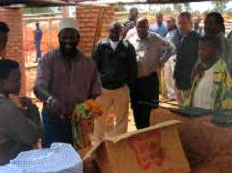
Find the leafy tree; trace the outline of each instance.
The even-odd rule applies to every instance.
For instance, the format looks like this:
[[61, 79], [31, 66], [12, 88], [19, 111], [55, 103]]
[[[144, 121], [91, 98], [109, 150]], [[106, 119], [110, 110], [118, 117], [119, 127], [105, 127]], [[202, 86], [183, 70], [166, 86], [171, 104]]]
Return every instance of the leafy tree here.
[[201, 14], [202, 13], [198, 10], [193, 11], [193, 14], [196, 15], [196, 16]]
[[220, 12], [218, 13], [223, 13], [226, 8], [226, 5], [228, 1], [218, 1], [215, 0], [211, 1], [211, 2], [213, 6], [213, 11]]
[[232, 15], [232, 8], [230, 8], [226, 10], [225, 13], [229, 15]]
[[168, 6], [168, 7], [161, 8], [161, 10], [160, 10], [163, 14], [167, 15], [171, 15], [173, 12], [172, 8]]
[[189, 3], [184, 3], [184, 10], [188, 12], [191, 12], [192, 10], [192, 9]]
[[183, 11], [183, 7], [182, 4], [175, 3], [173, 6], [174, 11], [181, 12]]
[[24, 14], [29, 14], [44, 13], [50, 13], [54, 11], [49, 7], [40, 7], [38, 8], [26, 8], [23, 10]]
[[127, 11], [125, 5], [121, 4], [118, 4], [117, 7], [118, 7], [118, 11], [121, 12], [126, 12]]

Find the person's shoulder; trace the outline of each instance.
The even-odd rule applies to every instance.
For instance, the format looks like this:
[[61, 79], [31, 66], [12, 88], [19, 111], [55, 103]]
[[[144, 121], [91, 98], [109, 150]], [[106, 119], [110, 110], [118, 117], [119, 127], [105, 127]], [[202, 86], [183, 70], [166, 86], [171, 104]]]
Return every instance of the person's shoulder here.
[[154, 32], [149, 32], [149, 40], [151, 41], [164, 40], [160, 35]]
[[129, 48], [134, 46], [130, 43], [130, 41], [129, 40], [124, 39], [122, 40], [121, 41], [124, 47]]
[[86, 65], [91, 66], [95, 65], [95, 63], [92, 58], [88, 57], [82, 50], [78, 49], [78, 55], [77, 55], [79, 60]]
[[4, 114], [4, 116], [8, 115], [9, 114], [13, 114], [11, 113], [19, 110], [16, 104], [12, 101], [8, 99], [1, 99], [0, 102], [1, 103], [0, 106], [0, 115]]
[[105, 38], [102, 38], [99, 42], [98, 40], [97, 45], [100, 45], [98, 46], [103, 45], [109, 44], [109, 40], [106, 36]]
[[198, 33], [194, 31], [191, 32], [191, 37], [197, 39], [201, 38], [200, 37]]
[[59, 49], [52, 49], [54, 50], [50, 50], [44, 54], [42, 60], [45, 56], [47, 58], [51, 58], [59, 56], [60, 52], [59, 53]]
[[128, 19], [125, 21], [124, 20], [123, 26], [125, 27], [132, 21]]
[[166, 30], [167, 28], [167, 23], [163, 22], [162, 23], [162, 28], [163, 26]]

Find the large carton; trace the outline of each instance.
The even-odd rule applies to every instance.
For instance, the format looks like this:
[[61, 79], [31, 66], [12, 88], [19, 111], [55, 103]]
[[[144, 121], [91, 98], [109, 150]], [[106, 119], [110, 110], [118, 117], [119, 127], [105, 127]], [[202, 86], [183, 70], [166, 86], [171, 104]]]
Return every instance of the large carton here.
[[109, 138], [104, 141], [96, 146], [86, 155], [85, 159], [94, 155], [102, 172], [103, 173], [186, 173], [190, 172], [190, 168], [182, 148], [177, 129], [177, 125], [180, 121], [171, 120], [148, 128], [125, 134], [113, 138]]
[[178, 127], [180, 138], [185, 152], [191, 167], [194, 173], [232, 173], [232, 126], [225, 127], [221, 127], [211, 123], [212, 116], [208, 116], [198, 117], [189, 117], [178, 114], [166, 109], [160, 108], [152, 111], [150, 119], [150, 124], [153, 125], [170, 120], [177, 120], [182, 122]]

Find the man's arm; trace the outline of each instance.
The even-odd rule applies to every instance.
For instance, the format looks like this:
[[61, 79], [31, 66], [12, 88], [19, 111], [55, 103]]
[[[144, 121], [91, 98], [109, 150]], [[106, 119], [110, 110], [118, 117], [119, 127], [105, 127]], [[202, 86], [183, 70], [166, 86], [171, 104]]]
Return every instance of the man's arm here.
[[48, 89], [50, 80], [51, 80], [51, 76], [52, 62], [52, 55], [50, 52], [43, 56], [43, 57], [39, 63], [38, 66], [36, 82], [35, 84], [34, 91], [37, 97], [44, 102], [46, 102], [49, 97], [51, 97], [51, 94], [50, 94]]
[[128, 47], [129, 55], [128, 62], [129, 60], [128, 65], [129, 80], [128, 83], [129, 87], [133, 87], [135, 85], [137, 77], [138, 77], [138, 64], [136, 58], [136, 54], [135, 49], [128, 41], [129, 46]]
[[158, 38], [160, 39], [161, 48], [161, 52], [160, 63], [163, 64], [174, 54], [175, 47], [174, 44], [173, 44], [169, 41], [166, 40], [162, 38]]
[[34, 88], [34, 92], [37, 97], [38, 98], [44, 102], [46, 102], [49, 104], [49, 108], [51, 112], [58, 114], [62, 111], [59, 101], [52, 97], [51, 93], [49, 91], [49, 84], [51, 79], [52, 71], [52, 67], [53, 63], [52, 59], [54, 55], [54, 52], [49, 52], [43, 57], [39, 63], [37, 73], [36, 83]]
[[102, 87], [100, 77], [98, 72], [97, 71], [96, 65], [93, 62], [93, 67], [94, 69], [92, 74], [91, 83], [90, 89], [89, 92], [89, 98], [87, 99], [94, 99], [98, 96], [101, 95], [102, 91]]
[[98, 72], [102, 71], [101, 70], [101, 42], [98, 42], [96, 46], [93, 51], [92, 57], [95, 62]]

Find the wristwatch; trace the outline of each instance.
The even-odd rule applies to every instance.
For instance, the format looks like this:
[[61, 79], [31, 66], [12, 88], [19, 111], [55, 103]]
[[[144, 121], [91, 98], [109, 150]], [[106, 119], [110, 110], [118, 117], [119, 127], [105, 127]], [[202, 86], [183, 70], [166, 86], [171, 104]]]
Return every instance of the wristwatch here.
[[51, 95], [46, 101], [46, 102], [48, 105], [53, 98]]

